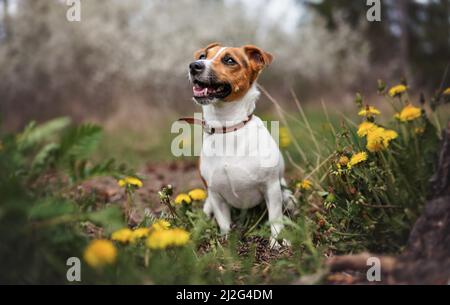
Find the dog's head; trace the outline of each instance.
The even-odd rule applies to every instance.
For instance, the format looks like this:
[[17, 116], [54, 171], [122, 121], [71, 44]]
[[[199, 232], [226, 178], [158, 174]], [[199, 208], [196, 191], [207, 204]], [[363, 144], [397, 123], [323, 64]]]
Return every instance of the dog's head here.
[[195, 52], [194, 56], [196, 60], [189, 64], [189, 76], [193, 86], [193, 98], [198, 104], [205, 105], [218, 101], [232, 102], [244, 96], [257, 79], [263, 68], [272, 62], [273, 56], [257, 47], [252, 45], [247, 45], [240, 47], [223, 47], [218, 43], [214, 43]]

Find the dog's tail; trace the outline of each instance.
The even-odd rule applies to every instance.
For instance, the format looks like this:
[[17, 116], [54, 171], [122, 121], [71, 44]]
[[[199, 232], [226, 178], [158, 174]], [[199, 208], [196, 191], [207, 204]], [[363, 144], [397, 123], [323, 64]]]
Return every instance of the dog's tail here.
[[283, 204], [284, 209], [288, 212], [294, 212], [296, 208], [296, 200], [292, 192], [288, 187], [286, 182], [284, 178], [282, 178], [281, 181], [282, 196]]

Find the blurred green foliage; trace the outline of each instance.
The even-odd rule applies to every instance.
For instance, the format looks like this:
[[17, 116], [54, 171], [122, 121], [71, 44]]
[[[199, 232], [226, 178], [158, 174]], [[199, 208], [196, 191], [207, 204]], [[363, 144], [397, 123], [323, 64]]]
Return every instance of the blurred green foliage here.
[[[128, 244], [114, 243], [119, 255], [113, 264], [100, 269], [89, 266], [83, 259], [84, 252], [91, 239], [110, 239], [113, 232], [126, 226], [124, 211], [119, 206], [98, 201], [94, 195], [74, 196], [82, 182], [100, 176], [111, 176], [118, 179], [127, 176], [136, 176], [132, 170], [109, 159], [96, 163], [90, 161], [91, 155], [100, 143], [102, 131], [100, 127], [89, 124], [74, 127], [67, 118], [58, 118], [42, 124], [30, 123], [23, 131], [16, 134], [1, 134], [0, 161], [0, 258], [2, 264], [0, 283], [41, 284], [69, 283], [65, 275], [69, 267], [65, 263], [70, 256], [82, 259], [81, 283], [110, 284], [150, 283], [165, 284], [184, 284], [283, 283], [293, 280], [300, 275], [320, 270], [321, 258], [320, 252], [313, 246], [311, 235], [314, 224], [302, 215], [287, 222], [286, 235], [297, 250], [293, 256], [274, 260], [269, 272], [265, 260], [259, 257], [271, 255], [267, 242], [257, 251], [257, 243], [249, 242], [252, 238], [269, 237], [269, 224], [260, 217], [264, 209], [245, 211], [235, 216], [239, 227], [225, 239], [218, 232], [216, 225], [202, 213], [201, 202], [178, 207], [177, 218], [170, 217], [166, 212], [160, 216], [169, 220], [173, 226], [184, 228], [190, 232], [190, 242], [183, 247], [160, 250], [149, 250], [143, 240]], [[154, 215], [147, 215], [137, 227], [149, 227], [157, 220]], [[130, 196], [135, 191], [129, 188]], [[247, 250], [242, 254], [244, 246]]]

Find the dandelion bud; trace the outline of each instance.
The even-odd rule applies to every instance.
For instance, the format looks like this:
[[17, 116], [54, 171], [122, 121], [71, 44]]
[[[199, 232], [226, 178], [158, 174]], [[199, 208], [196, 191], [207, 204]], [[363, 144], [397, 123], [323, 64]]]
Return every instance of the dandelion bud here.
[[383, 80], [379, 79], [378, 82], [378, 92], [381, 93], [386, 89], [386, 84]]
[[423, 105], [424, 105], [426, 101], [425, 98], [424, 94], [422, 92], [420, 95], [420, 104]]
[[161, 191], [160, 192], [159, 190], [158, 195], [162, 200], [165, 196], [164, 193]]
[[332, 203], [336, 201], [336, 198], [334, 194], [330, 193], [330, 195], [329, 193], [325, 200], [325, 202], [330, 203]]
[[432, 99], [431, 97], [430, 104], [430, 108], [433, 110], [431, 111], [435, 111], [437, 107], [438, 103], [439, 104], [435, 97], [433, 97]]
[[169, 185], [166, 186], [166, 191], [167, 195], [171, 196], [173, 193], [173, 186], [169, 184]]
[[362, 107], [362, 104], [363, 100], [361, 95], [358, 91], [358, 93], [356, 93], [355, 99], [354, 101], [358, 107]]

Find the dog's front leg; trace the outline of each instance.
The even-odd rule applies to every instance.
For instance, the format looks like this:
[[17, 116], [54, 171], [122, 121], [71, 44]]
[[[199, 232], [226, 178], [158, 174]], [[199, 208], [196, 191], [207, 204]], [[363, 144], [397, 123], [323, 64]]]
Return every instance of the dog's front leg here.
[[203, 208], [203, 212], [207, 215], [208, 218], [211, 218], [213, 215], [213, 209], [211, 201], [212, 201], [211, 197], [209, 195], [205, 201]]
[[226, 234], [230, 231], [231, 223], [231, 215], [230, 208], [220, 195], [220, 194], [210, 191], [208, 193], [208, 197], [205, 203], [204, 212], [206, 209], [206, 205], [208, 210], [212, 210], [212, 211], [221, 231], [222, 234]]
[[[282, 193], [280, 181], [278, 180], [269, 182], [266, 188], [264, 196], [267, 205], [269, 220], [271, 228], [270, 248], [276, 248], [280, 246], [277, 240], [278, 234], [283, 230], [284, 226], [282, 222], [283, 218], [282, 209], [283, 204], [282, 199]], [[283, 240], [282, 245], [289, 246], [289, 242], [287, 240]]]

